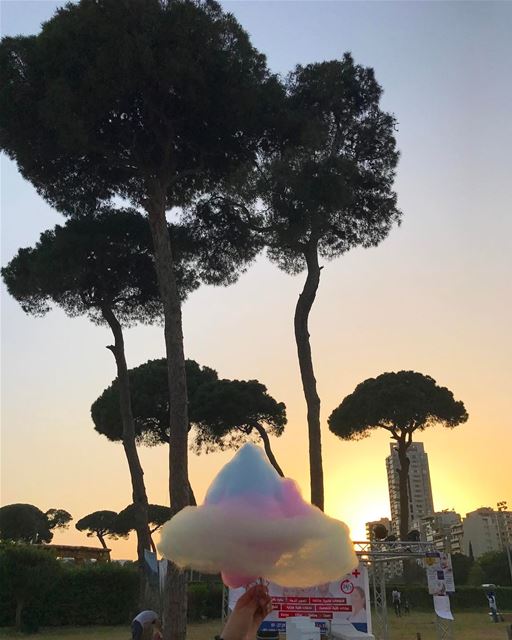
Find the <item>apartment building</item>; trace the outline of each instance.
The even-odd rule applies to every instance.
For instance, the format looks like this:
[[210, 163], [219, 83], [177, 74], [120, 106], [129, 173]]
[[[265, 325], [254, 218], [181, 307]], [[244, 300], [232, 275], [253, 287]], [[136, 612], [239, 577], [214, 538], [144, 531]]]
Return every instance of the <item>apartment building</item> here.
[[453, 554], [457, 553], [464, 554], [463, 536], [463, 526], [462, 521], [452, 525], [450, 529], [450, 547], [452, 555]]
[[[421, 539], [427, 542], [431, 542], [437, 550], [449, 553], [455, 552], [452, 546], [452, 531], [453, 527], [462, 527], [461, 515], [452, 510], [441, 510], [443, 511], [433, 513], [432, 515], [422, 518], [420, 528]], [[455, 546], [460, 550], [460, 546], [454, 538]]]
[[477, 558], [488, 552], [505, 550], [507, 545], [512, 546], [512, 511], [503, 509], [495, 510], [489, 507], [482, 507], [468, 513], [463, 520], [463, 553], [469, 556], [469, 549], [471, 544], [473, 556]]
[[[409, 520], [409, 529], [415, 529], [420, 530], [422, 519], [433, 514], [434, 510], [429, 468], [428, 456], [424, 449], [423, 443], [417, 442], [411, 444], [407, 453], [410, 463], [408, 476]], [[395, 443], [390, 443], [390, 454], [386, 459], [386, 464], [390, 504], [391, 518], [393, 525], [393, 533], [398, 534], [400, 518], [400, 501], [398, 472], [400, 465]]]

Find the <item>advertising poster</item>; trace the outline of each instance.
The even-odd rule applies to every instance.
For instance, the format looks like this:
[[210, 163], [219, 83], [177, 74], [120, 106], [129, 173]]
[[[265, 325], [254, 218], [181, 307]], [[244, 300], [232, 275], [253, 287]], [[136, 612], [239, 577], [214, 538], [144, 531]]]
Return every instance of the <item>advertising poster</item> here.
[[443, 596], [449, 593], [455, 592], [454, 578], [451, 560], [451, 555], [443, 552], [427, 552], [425, 559], [425, 564], [428, 584], [429, 594], [434, 595]]
[[[325, 629], [338, 621], [349, 622], [359, 631], [366, 632], [371, 632], [371, 621], [369, 609], [369, 586], [367, 569], [361, 562], [354, 571], [333, 582], [303, 589], [293, 589], [285, 588], [270, 582], [268, 588], [272, 598], [273, 610], [263, 623], [260, 629], [286, 631], [286, 619], [295, 616], [305, 616], [311, 618], [319, 626]], [[238, 598], [243, 593], [245, 589], [230, 589], [229, 598], [229, 609], [233, 608]]]

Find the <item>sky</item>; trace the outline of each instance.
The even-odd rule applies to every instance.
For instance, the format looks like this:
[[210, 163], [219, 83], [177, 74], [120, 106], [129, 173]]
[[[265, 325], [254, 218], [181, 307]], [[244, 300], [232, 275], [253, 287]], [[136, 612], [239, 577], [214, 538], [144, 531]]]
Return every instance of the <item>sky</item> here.
[[[348, 523], [354, 540], [364, 539], [364, 522], [390, 514], [384, 457], [389, 453], [389, 434], [376, 432], [363, 441], [343, 442], [328, 432], [327, 416], [359, 382], [384, 372], [411, 369], [430, 375], [466, 404], [469, 422], [452, 430], [434, 427], [420, 434], [429, 458], [435, 508], [466, 512], [504, 500], [512, 504], [511, 450], [512, 286], [512, 227], [510, 187], [512, 135], [510, 70], [512, 61], [512, 2], [269, 2], [248, 0], [222, 3], [244, 25], [256, 47], [267, 55], [270, 69], [284, 75], [297, 65], [337, 58], [349, 50], [357, 63], [373, 67], [384, 92], [381, 105], [398, 119], [397, 141], [401, 156], [395, 185], [404, 220], [378, 248], [353, 250], [342, 258], [324, 264], [319, 291], [310, 319], [311, 342], [322, 409], [323, 456], [327, 513]], [[122, 448], [95, 433], [90, 416], [90, 405], [115, 376], [108, 329], [92, 325], [85, 319], [69, 319], [57, 308], [43, 318], [27, 317], [2, 286], [1, 333], [1, 503], [27, 502], [44, 509], [65, 507], [77, 520], [95, 509], [122, 510], [131, 500], [129, 476]], [[274, 452], [286, 475], [295, 479], [309, 497], [306, 414], [293, 335], [293, 312], [305, 275], [287, 276], [262, 257], [230, 288], [201, 287], [183, 306], [186, 356], [217, 370], [220, 377], [261, 380], [276, 399], [287, 404], [288, 424], [282, 437], [273, 441]], [[64, 221], [36, 193], [10, 160], [1, 158], [2, 266], [23, 246], [33, 246], [42, 231]], [[62, 2], [4, 0], [1, 4], [2, 35], [33, 34]], [[167, 449], [139, 449], [150, 503], [168, 504]], [[136, 327], [125, 332], [128, 366], [132, 367], [165, 354], [161, 327]], [[232, 452], [196, 456], [190, 453], [190, 479], [199, 500]], [[60, 544], [95, 544], [72, 526], [54, 537]], [[110, 542], [114, 558], [135, 558], [135, 541]]]

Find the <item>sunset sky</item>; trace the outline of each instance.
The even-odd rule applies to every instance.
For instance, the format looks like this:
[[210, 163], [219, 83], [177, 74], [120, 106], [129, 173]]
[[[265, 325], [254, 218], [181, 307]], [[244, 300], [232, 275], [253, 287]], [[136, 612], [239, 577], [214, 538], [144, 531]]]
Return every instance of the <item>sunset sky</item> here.
[[[356, 62], [373, 67], [384, 92], [383, 106], [398, 119], [397, 140], [401, 155], [396, 184], [403, 221], [377, 249], [356, 250], [325, 266], [310, 323], [314, 361], [322, 407], [326, 512], [348, 523], [354, 539], [364, 538], [364, 522], [390, 514], [384, 461], [389, 449], [387, 434], [376, 432], [363, 442], [342, 442], [330, 434], [325, 423], [330, 413], [359, 382], [387, 371], [411, 369], [430, 375], [465, 403], [471, 419], [453, 431], [435, 427], [418, 436], [429, 456], [435, 509], [455, 508], [460, 514], [507, 499], [512, 507], [511, 438], [512, 392], [512, 233], [511, 210], [512, 86], [510, 82], [512, 7], [510, 2], [292, 2], [239, 1], [221, 3], [236, 15], [274, 71], [285, 74], [296, 65], [338, 58], [350, 50]], [[66, 508], [76, 520], [94, 510], [124, 508], [131, 500], [129, 476], [122, 448], [95, 434], [90, 417], [90, 405], [116, 375], [112, 354], [104, 347], [112, 341], [108, 328], [95, 327], [85, 319], [69, 319], [58, 308], [41, 319], [26, 316], [2, 286], [2, 362], [1, 503], [29, 502], [43, 509]], [[183, 309], [186, 356], [217, 370], [220, 377], [261, 380], [276, 399], [286, 403], [289, 422], [283, 436], [272, 444], [286, 475], [296, 479], [309, 497], [306, 416], [293, 335], [293, 311], [305, 275], [287, 276], [262, 256], [235, 285], [228, 288], [203, 287], [190, 297]], [[14, 163], [1, 159], [2, 266], [23, 246], [33, 245], [42, 231], [64, 221], [18, 173]], [[2, 35], [31, 34], [63, 3], [2, 1]], [[137, 327], [126, 331], [127, 358], [130, 368], [165, 354], [161, 327]], [[140, 449], [150, 503], [168, 503], [167, 449]], [[199, 499], [217, 472], [233, 454], [190, 455], [190, 477]], [[68, 544], [95, 544], [72, 526], [53, 541]], [[134, 539], [112, 542], [113, 558], [135, 557]]]

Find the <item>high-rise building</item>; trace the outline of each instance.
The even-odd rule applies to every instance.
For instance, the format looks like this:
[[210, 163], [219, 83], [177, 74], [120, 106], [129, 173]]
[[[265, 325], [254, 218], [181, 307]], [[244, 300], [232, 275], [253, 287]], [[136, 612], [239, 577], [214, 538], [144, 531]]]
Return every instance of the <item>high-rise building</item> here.
[[[410, 463], [408, 477], [409, 530], [414, 529], [420, 530], [421, 519], [433, 514], [434, 510], [428, 460], [428, 456], [424, 450], [423, 443], [415, 442], [409, 446], [407, 453]], [[390, 454], [386, 459], [386, 463], [391, 515], [395, 535], [399, 533], [400, 513], [399, 471], [400, 465], [395, 443], [390, 443]]]

